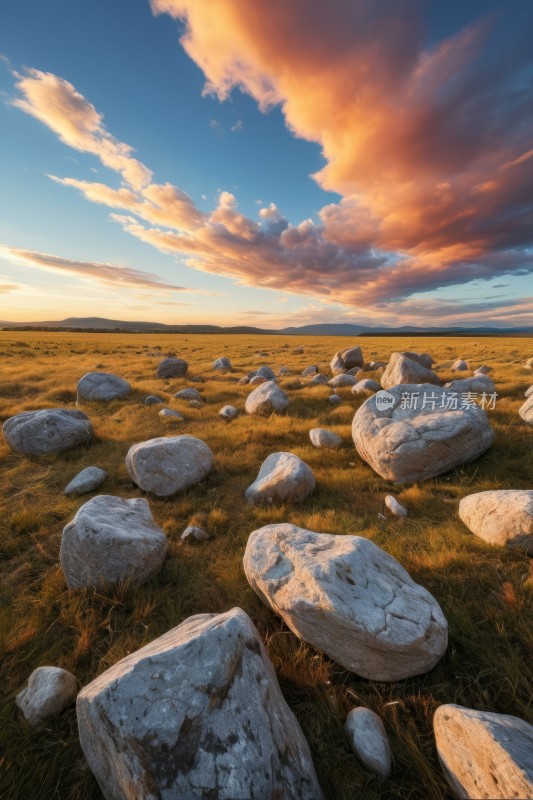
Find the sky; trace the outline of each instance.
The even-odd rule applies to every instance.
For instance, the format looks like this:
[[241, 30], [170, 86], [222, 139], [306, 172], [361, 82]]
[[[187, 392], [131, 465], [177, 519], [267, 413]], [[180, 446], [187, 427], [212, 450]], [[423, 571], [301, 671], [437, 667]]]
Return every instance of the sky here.
[[0, 321], [34, 321], [89, 316], [183, 324], [257, 325], [264, 328], [332, 322], [380, 325], [533, 325], [533, 5], [530, 0], [300, 0], [74, 0], [3, 0], [0, 12]]

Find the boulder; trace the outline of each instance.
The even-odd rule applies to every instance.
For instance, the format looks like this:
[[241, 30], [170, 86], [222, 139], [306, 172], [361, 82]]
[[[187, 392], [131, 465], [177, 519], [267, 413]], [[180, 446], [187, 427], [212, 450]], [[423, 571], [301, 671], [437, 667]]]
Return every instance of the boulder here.
[[106, 471], [97, 467], [91, 466], [82, 470], [72, 479], [64, 490], [64, 495], [79, 495], [93, 491], [100, 486], [108, 475]]
[[493, 800], [504, 800], [533, 798], [533, 726], [514, 716], [485, 711], [478, 711], [453, 704], [440, 705], [435, 713], [433, 723], [438, 756], [445, 776], [457, 797], [468, 799], [489, 798]]
[[160, 398], [156, 396], [152, 395], [150, 395], [145, 399], [144, 404], [148, 406], [152, 405], [163, 404], [164, 401]]
[[[395, 386], [387, 392], [380, 392], [366, 400], [356, 413], [352, 425], [352, 435], [359, 454], [383, 479], [397, 483], [411, 483], [445, 473], [457, 466], [474, 461], [492, 445], [493, 435], [486, 413], [475, 404], [446, 411], [445, 404], [450, 393], [443, 388], [428, 384]], [[384, 408], [382, 395], [391, 402]]]
[[77, 397], [78, 401], [109, 402], [116, 399], [123, 399], [129, 395], [131, 391], [131, 386], [127, 381], [120, 377], [111, 373], [97, 372], [91, 372], [83, 376], [79, 381], [77, 385]]
[[257, 478], [248, 488], [245, 493], [245, 498], [249, 504], [256, 505], [267, 503], [300, 502], [309, 496], [315, 488], [315, 479], [311, 468], [296, 455], [286, 452], [277, 452], [268, 456], [261, 466]]
[[437, 374], [409, 358], [403, 354], [397, 352], [392, 354], [390, 361], [385, 370], [381, 378], [381, 386], [386, 389], [403, 384], [434, 384], [440, 386], [440, 380]]
[[196, 615], [117, 663], [86, 686], [77, 697], [77, 712], [81, 747], [105, 797], [116, 800], [151, 800], [157, 798], [192, 800], [275, 800], [321, 800], [322, 796], [304, 734], [281, 694], [276, 675], [253, 623], [241, 609], [235, 608], [225, 613]]
[[330, 380], [328, 381], [328, 385], [335, 389], [340, 388], [349, 387], [353, 387], [357, 382], [356, 378], [352, 375], [344, 373], [335, 376]]
[[331, 370], [334, 375], [344, 372], [355, 367], [363, 367], [364, 361], [362, 351], [360, 346], [356, 346], [348, 349], [337, 351], [330, 363]]
[[127, 500], [113, 496], [101, 495], [91, 499], [80, 507], [73, 520], [66, 525], [63, 531], [60, 552], [61, 565], [68, 587], [74, 590], [88, 586], [102, 588], [112, 586], [121, 581], [130, 580], [137, 586], [147, 581], [159, 572], [167, 550], [167, 537], [154, 521], [147, 501], [141, 497]]
[[488, 375], [483, 374], [479, 374], [469, 378], [455, 380], [445, 384], [445, 388], [461, 393], [465, 393], [469, 392], [475, 394], [493, 394], [496, 390], [494, 382]]
[[353, 752], [365, 767], [382, 779], [386, 779], [390, 776], [392, 769], [392, 754], [388, 738], [381, 718], [369, 708], [357, 707], [350, 711], [345, 722], [344, 729]]
[[248, 414], [267, 416], [274, 412], [281, 413], [287, 408], [289, 401], [287, 396], [279, 386], [273, 381], [268, 381], [255, 388], [248, 396], [245, 405], [245, 409]]
[[453, 371], [466, 371], [469, 369], [468, 365], [466, 361], [462, 359], [459, 359], [455, 361], [451, 367], [452, 372]]
[[268, 366], [264, 365], [256, 370], [252, 377], [256, 376], [260, 376], [264, 378], [268, 381], [275, 380], [276, 376], [273, 370]]
[[524, 550], [533, 554], [533, 490], [491, 490], [475, 493], [464, 497], [459, 503], [459, 516], [464, 523], [473, 533], [492, 545], [507, 546]]
[[397, 501], [395, 497], [391, 495], [387, 495], [384, 502], [386, 506], [390, 513], [396, 516], [404, 518], [408, 516], [408, 512], [406, 508], [401, 504]]
[[84, 412], [75, 409], [54, 408], [20, 413], [6, 420], [2, 429], [3, 437], [11, 449], [18, 453], [28, 456], [37, 456], [66, 451], [77, 446], [90, 444], [93, 436], [93, 428], [88, 416]]
[[519, 409], [519, 415], [524, 421], [530, 425], [533, 425], [533, 394], [530, 394], [529, 396], [523, 404]]
[[244, 569], [249, 583], [258, 595], [288, 626], [300, 638], [321, 650], [344, 668], [372, 681], [395, 681], [427, 672], [438, 662], [447, 647], [447, 623], [438, 604], [428, 591], [416, 584], [396, 560], [369, 540], [358, 536], [315, 533], [287, 523], [268, 525], [253, 532], [249, 537], [244, 556]]
[[213, 461], [213, 455], [209, 447], [200, 439], [187, 435], [156, 438], [135, 444], [129, 450], [126, 457], [126, 467], [131, 478], [142, 491], [150, 492], [160, 497], [167, 497], [198, 483], [205, 478], [211, 469]]
[[375, 392], [380, 390], [380, 384], [375, 381], [371, 379], [364, 379], [359, 381], [353, 385], [351, 390], [353, 395], [358, 395], [371, 394]]
[[30, 726], [35, 727], [47, 720], [56, 717], [75, 700], [78, 690], [77, 680], [73, 674], [64, 669], [52, 666], [42, 666], [34, 670], [29, 677], [27, 685], [16, 695], [16, 703]]
[[335, 432], [322, 428], [315, 428], [310, 430], [309, 434], [311, 442], [316, 448], [338, 448], [342, 443], [342, 437]]
[[220, 409], [219, 414], [223, 419], [229, 420], [233, 420], [238, 414], [237, 408], [231, 405], [225, 405]]
[[213, 362], [213, 370], [232, 370], [231, 360], [227, 357], [220, 357]]
[[164, 422], [176, 423], [175, 422], [183, 421], [184, 419], [183, 415], [173, 409], [168, 408], [164, 408], [159, 411], [159, 418]]
[[193, 400], [198, 402], [203, 403], [203, 399], [201, 395], [197, 389], [193, 387], [188, 387], [177, 392], [172, 396], [176, 399], [184, 401], [189, 401]]
[[159, 378], [170, 379], [183, 377], [187, 374], [188, 368], [188, 364], [185, 360], [178, 358], [164, 358], [159, 364], [156, 371], [156, 377]]
[[434, 360], [430, 354], [426, 353], [421, 353], [409, 351], [403, 351], [402, 355], [403, 355], [427, 369], [431, 370]]

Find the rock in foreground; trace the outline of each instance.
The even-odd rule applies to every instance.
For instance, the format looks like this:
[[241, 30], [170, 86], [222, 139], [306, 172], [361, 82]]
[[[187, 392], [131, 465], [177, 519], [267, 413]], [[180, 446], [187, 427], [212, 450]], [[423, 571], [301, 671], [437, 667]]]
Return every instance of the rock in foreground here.
[[204, 614], [191, 617], [172, 630], [116, 664], [83, 689], [78, 696], [77, 709], [81, 745], [87, 760], [106, 798], [120, 800], [151, 800], [157, 798], [196, 800], [215, 798], [219, 800], [321, 800], [322, 795], [303, 733], [281, 694], [275, 673], [258, 634], [250, 619], [241, 609], [236, 608], [224, 614]]
[[245, 493], [246, 501], [254, 506], [263, 503], [300, 502], [311, 494], [315, 486], [315, 479], [311, 468], [296, 455], [286, 452], [278, 452], [268, 456], [263, 463], [256, 479], [248, 488]]
[[74, 675], [68, 671], [54, 666], [42, 666], [34, 670], [29, 677], [27, 686], [20, 691], [16, 698], [16, 703], [22, 712], [27, 722], [34, 727], [49, 719], [57, 716], [75, 700], [78, 690], [77, 681]]
[[93, 436], [93, 427], [87, 415], [83, 412], [75, 409], [54, 408], [28, 412], [24, 412], [8, 419], [4, 424], [2, 430], [5, 441], [15, 452], [28, 456], [38, 456], [65, 451], [80, 445], [89, 445]]
[[267, 416], [274, 412], [282, 412], [287, 408], [289, 401], [287, 396], [279, 386], [271, 379], [261, 384], [248, 395], [245, 405], [245, 409], [248, 414]]
[[[449, 411], [443, 407], [449, 394], [445, 389], [432, 385], [402, 385], [393, 387], [386, 393], [392, 397], [390, 405], [381, 411], [379, 407], [381, 392], [369, 398], [356, 412], [352, 425], [352, 435], [359, 454], [383, 479], [397, 483], [409, 483], [439, 475], [448, 471], [459, 465], [473, 461], [485, 452], [492, 444], [493, 434], [486, 414], [477, 404]], [[423, 408], [423, 396], [430, 399]]]
[[447, 645], [447, 623], [437, 602], [428, 591], [416, 584], [396, 560], [367, 539], [356, 536], [315, 533], [286, 523], [268, 525], [253, 532], [248, 539], [244, 559], [244, 568], [248, 582], [261, 599], [280, 616], [297, 636], [321, 650], [346, 669], [371, 680], [394, 681], [421, 674], [431, 669], [443, 655]]
[[492, 800], [528, 799], [533, 798], [533, 726], [516, 717], [492, 712], [477, 711], [452, 704], [447, 704], [439, 707], [435, 713], [433, 723], [438, 755], [445, 775], [451, 787], [459, 798], [471, 799], [486, 798]]
[[494, 545], [515, 547], [533, 553], [533, 490], [493, 490], [471, 494], [461, 500], [459, 506], [459, 516], [466, 526], [475, 534], [490, 544]]
[[131, 478], [143, 491], [150, 492], [160, 497], [169, 496], [201, 481], [210, 471], [213, 461], [213, 455], [209, 447], [200, 439], [186, 435], [178, 436], [160, 437], [133, 445], [129, 450], [126, 457], [126, 467]]
[[124, 580], [130, 580], [136, 585], [141, 585], [159, 572], [165, 556], [168, 542], [163, 532], [155, 523], [146, 500], [141, 498], [126, 500], [115, 496], [99, 495], [82, 505], [71, 522], [66, 525], [63, 531], [60, 553], [61, 564], [68, 587], [74, 589], [86, 587], [107, 587]]

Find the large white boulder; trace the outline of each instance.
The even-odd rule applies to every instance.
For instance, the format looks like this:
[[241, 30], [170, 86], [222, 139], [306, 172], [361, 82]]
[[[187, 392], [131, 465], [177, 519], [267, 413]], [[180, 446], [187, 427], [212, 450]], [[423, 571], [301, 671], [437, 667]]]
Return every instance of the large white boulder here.
[[519, 415], [524, 421], [530, 425], [533, 425], [533, 394], [530, 394], [529, 396], [519, 409]]
[[381, 378], [381, 386], [386, 389], [402, 384], [434, 384], [440, 386], [440, 380], [437, 374], [418, 363], [412, 360], [402, 353], [397, 352], [392, 354], [389, 362]]
[[76, 409], [53, 408], [27, 412], [23, 412], [7, 419], [2, 428], [3, 437], [11, 449], [18, 453], [29, 456], [38, 456], [65, 451], [80, 445], [89, 445], [93, 436], [93, 428], [88, 416], [83, 412]]
[[[384, 479], [397, 483], [408, 483], [430, 478], [448, 471], [459, 465], [474, 461], [492, 445], [493, 435], [486, 413], [477, 405], [458, 406], [456, 410], [446, 408], [450, 393], [446, 389], [428, 384], [416, 385], [402, 385], [393, 387], [387, 392], [379, 392], [365, 401], [355, 414], [352, 425], [352, 435], [359, 455]], [[391, 400], [387, 406], [384, 400]]]
[[433, 723], [437, 752], [444, 774], [457, 797], [467, 800], [478, 800], [483, 797], [492, 800], [528, 799], [533, 798], [533, 727], [523, 720], [513, 716], [493, 712], [479, 711], [452, 704], [440, 705], [435, 713]]
[[363, 707], [357, 707], [350, 711], [345, 722], [344, 729], [352, 750], [365, 767], [382, 779], [388, 778], [392, 770], [392, 754], [388, 738], [381, 718], [369, 708]]
[[506, 545], [533, 552], [533, 490], [491, 490], [468, 495], [461, 500], [459, 506], [459, 516], [464, 523], [473, 533], [492, 545]]
[[107, 587], [128, 579], [136, 585], [141, 585], [159, 572], [165, 556], [168, 544], [167, 537], [154, 521], [147, 501], [141, 497], [127, 500], [115, 496], [101, 495], [91, 499], [80, 507], [73, 519], [65, 527], [63, 531], [60, 552], [61, 565], [68, 587], [74, 589], [86, 587]]
[[447, 645], [447, 623], [437, 602], [426, 589], [416, 584], [396, 560], [367, 539], [357, 536], [316, 533], [285, 523], [268, 525], [253, 532], [248, 539], [244, 559], [244, 568], [248, 582], [261, 599], [280, 616], [297, 636], [321, 650], [346, 669], [371, 680], [394, 681], [423, 673], [431, 669], [443, 655]]
[[245, 409], [248, 414], [267, 416], [274, 412], [283, 412], [287, 407], [289, 403], [289, 399], [283, 390], [271, 379], [260, 385], [249, 394], [246, 400]]
[[216, 800], [321, 800], [322, 796], [305, 737], [282, 695], [273, 668], [259, 636], [249, 617], [239, 608], [220, 614], [203, 614], [192, 617], [149, 644], [118, 662], [86, 686], [77, 697], [77, 713], [81, 747], [105, 797], [114, 800], [153, 800], [157, 799]]
[[187, 435], [154, 438], [134, 445], [129, 450], [126, 457], [126, 467], [131, 478], [143, 491], [150, 492], [160, 497], [169, 496], [196, 484], [205, 478], [211, 469], [213, 461], [213, 455], [209, 447], [200, 439]]
[[183, 377], [187, 374], [188, 368], [188, 363], [184, 360], [179, 358], [169, 357], [162, 360], [159, 364], [156, 371], [156, 377], [170, 379]]
[[245, 493], [245, 499], [252, 505], [267, 503], [299, 502], [308, 497], [315, 487], [315, 479], [311, 468], [297, 456], [288, 452], [278, 452], [269, 455], [261, 466], [257, 478], [248, 488]]
[[131, 386], [127, 381], [120, 377], [111, 373], [97, 372], [92, 372], [84, 375], [79, 381], [77, 385], [77, 395], [78, 401], [83, 400], [87, 401], [108, 402], [117, 399], [123, 399], [129, 395], [131, 391]]
[[34, 727], [49, 719], [56, 717], [75, 700], [78, 689], [77, 681], [74, 675], [67, 670], [53, 666], [40, 666], [32, 672], [25, 687], [16, 695], [16, 704], [20, 709], [27, 722]]

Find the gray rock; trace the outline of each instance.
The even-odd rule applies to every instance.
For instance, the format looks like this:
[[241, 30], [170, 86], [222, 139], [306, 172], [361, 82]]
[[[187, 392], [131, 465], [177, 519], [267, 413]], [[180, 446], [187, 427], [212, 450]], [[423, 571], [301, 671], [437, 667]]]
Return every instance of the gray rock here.
[[489, 366], [483, 365], [479, 367], [474, 371], [474, 375], [481, 374], [488, 374], [493, 371], [493, 368]]
[[355, 384], [352, 388], [352, 394], [357, 395], [371, 394], [379, 391], [381, 387], [379, 383], [371, 379], [362, 379]]
[[519, 410], [519, 415], [524, 421], [530, 425], [533, 425], [533, 394], [530, 394]]
[[180, 538], [183, 541], [205, 541], [211, 538], [207, 532], [202, 528], [198, 526], [189, 525], [183, 532]]
[[126, 466], [131, 479], [144, 491], [151, 492], [160, 497], [169, 496], [198, 483], [209, 473], [213, 462], [213, 454], [207, 445], [200, 439], [187, 435], [156, 438], [133, 445], [129, 450], [126, 457]]
[[411, 360], [415, 362], [429, 370], [431, 370], [434, 360], [430, 354], [426, 353], [421, 353], [409, 351], [404, 351], [402, 354]]
[[238, 381], [238, 385], [246, 385], [250, 383], [250, 379], [248, 376], [244, 376]]
[[16, 695], [16, 704], [20, 709], [26, 720], [33, 728], [46, 721], [57, 716], [74, 701], [78, 692], [77, 680], [73, 674], [64, 669], [52, 666], [42, 666], [34, 670], [29, 677], [27, 685]]
[[119, 376], [110, 373], [98, 372], [91, 372], [83, 376], [79, 381], [77, 385], [77, 395], [78, 401], [83, 400], [97, 402], [109, 402], [116, 399], [123, 399], [129, 395], [131, 391], [131, 387], [129, 383]]
[[308, 381], [307, 385], [309, 386], [324, 385], [328, 383], [328, 379], [326, 375], [322, 374], [316, 374]]
[[328, 381], [328, 385], [335, 389], [340, 388], [349, 387], [353, 387], [357, 382], [356, 378], [352, 375], [346, 373], [337, 375]]
[[173, 409], [168, 408], [164, 408], [159, 411], [159, 416], [163, 422], [176, 422], [183, 421], [184, 419], [183, 415]]
[[365, 767], [382, 779], [386, 779], [390, 776], [392, 769], [392, 754], [388, 738], [381, 718], [369, 708], [358, 707], [351, 710], [347, 717], [344, 728], [352, 750]]
[[459, 506], [459, 516], [466, 526], [475, 534], [490, 544], [501, 546], [505, 545], [524, 550], [533, 554], [533, 490], [493, 490], [471, 494], [461, 500]]
[[255, 371], [255, 375], [264, 377], [268, 381], [275, 380], [276, 376], [273, 370], [268, 366], [264, 365], [259, 368]]
[[3, 437], [11, 449], [18, 453], [29, 456], [38, 456], [65, 451], [77, 446], [90, 444], [93, 436], [93, 427], [87, 415], [80, 410], [60, 408], [55, 408], [21, 413], [7, 419], [2, 428]]
[[245, 493], [245, 498], [249, 504], [255, 505], [266, 503], [300, 502], [309, 496], [315, 488], [315, 479], [311, 468], [296, 455], [286, 452], [277, 452], [268, 456], [263, 463], [256, 479], [248, 488]]
[[408, 512], [406, 508], [401, 504], [397, 501], [395, 497], [391, 495], [387, 495], [385, 498], [385, 505], [393, 516], [403, 517], [404, 518], [408, 516]]
[[362, 351], [360, 346], [354, 347], [339, 351], [335, 354], [330, 364], [331, 371], [334, 375], [348, 370], [354, 367], [363, 367], [364, 361]]
[[333, 406], [337, 406], [341, 404], [342, 403], [342, 399], [339, 395], [335, 394], [333, 394], [329, 396], [328, 400], [329, 404]]
[[76, 700], [81, 747], [105, 797], [114, 800], [146, 800], [182, 798], [186, 800], [274, 800], [321, 800], [322, 796], [305, 737], [282, 696], [273, 668], [251, 619], [237, 607], [223, 614], [198, 614], [116, 664], [83, 689]]
[[313, 445], [318, 448], [338, 448], [342, 443], [342, 437], [332, 431], [322, 428], [315, 428], [310, 430], [309, 435]]
[[204, 405], [203, 401], [201, 401], [194, 399], [192, 399], [188, 401], [188, 403], [189, 407], [197, 409], [200, 409], [204, 407]]
[[97, 467], [91, 466], [82, 470], [72, 479], [64, 490], [64, 495], [79, 495], [93, 491], [100, 486], [108, 475], [106, 471]]
[[304, 369], [301, 373], [302, 377], [307, 377], [311, 375], [315, 375], [318, 371], [318, 367], [314, 365], [310, 365]]
[[168, 379], [184, 377], [187, 373], [188, 369], [188, 364], [185, 360], [178, 358], [164, 358], [159, 364], [156, 371], [156, 378], [164, 378]]
[[381, 385], [385, 390], [403, 384], [434, 384], [440, 386], [440, 379], [434, 372], [413, 361], [403, 354], [398, 353], [392, 353], [390, 361], [383, 374], [381, 380]]
[[264, 376], [260, 375], [254, 375], [253, 377], [248, 380], [249, 384], [254, 386], [262, 384], [267, 382], [267, 380]]
[[189, 387], [181, 390], [177, 392], [173, 395], [175, 399], [186, 401], [194, 400], [203, 403], [203, 399], [201, 395], [197, 389], [193, 387]]
[[346, 669], [371, 680], [394, 681], [421, 674], [431, 669], [443, 655], [447, 644], [447, 623], [437, 602], [425, 589], [415, 583], [396, 560], [367, 539], [357, 536], [316, 533], [285, 523], [268, 525], [253, 532], [248, 539], [244, 559], [244, 569], [249, 583], [256, 593], [288, 626], [300, 638], [321, 650]]
[[140, 498], [125, 500], [115, 496], [99, 495], [82, 505], [71, 522], [66, 525], [63, 531], [60, 552], [60, 561], [68, 587], [74, 589], [86, 587], [108, 587], [125, 580], [130, 580], [137, 586], [147, 581], [159, 572], [165, 556], [167, 547], [167, 538], [154, 521], [147, 500]]
[[160, 398], [156, 396], [152, 395], [150, 395], [145, 399], [144, 404], [148, 406], [152, 405], [163, 404], [164, 401]]
[[229, 358], [224, 356], [217, 359], [213, 362], [213, 370], [231, 370], [232, 368], [231, 362]]
[[451, 367], [452, 372], [453, 371], [466, 371], [469, 369], [468, 365], [466, 361], [462, 359], [459, 359], [455, 361]]
[[227, 420], [232, 420], [237, 417], [238, 413], [237, 408], [231, 405], [225, 405], [220, 409], [219, 414], [221, 417]]
[[[489, 448], [493, 440], [493, 434], [486, 413], [477, 405], [447, 411], [443, 406], [449, 393], [443, 388], [428, 384], [395, 386], [387, 392], [380, 392], [366, 400], [356, 413], [352, 425], [352, 435], [359, 454], [383, 479], [399, 483], [409, 483], [433, 477], [475, 460]], [[392, 399], [389, 405], [381, 411], [377, 404], [382, 402], [382, 394]], [[424, 397], [431, 398], [423, 409]], [[404, 408], [402, 398], [408, 398]]]
[[483, 394], [481, 393], [491, 394], [495, 392], [495, 384], [489, 376], [484, 374], [479, 374], [469, 378], [456, 380], [455, 380], [445, 384], [445, 388], [461, 393], [466, 392], [470, 392], [476, 394]]
[[248, 396], [245, 405], [245, 409], [248, 414], [267, 416], [274, 412], [281, 413], [287, 408], [289, 401], [287, 396], [279, 386], [273, 381], [268, 381], [255, 388]]
[[456, 795], [460, 798], [475, 800], [486, 798], [493, 800], [504, 800], [533, 798], [533, 726], [514, 716], [484, 711], [478, 711], [452, 704], [440, 705], [435, 713], [433, 723], [438, 756], [445, 776]]

